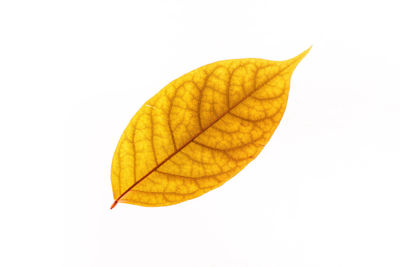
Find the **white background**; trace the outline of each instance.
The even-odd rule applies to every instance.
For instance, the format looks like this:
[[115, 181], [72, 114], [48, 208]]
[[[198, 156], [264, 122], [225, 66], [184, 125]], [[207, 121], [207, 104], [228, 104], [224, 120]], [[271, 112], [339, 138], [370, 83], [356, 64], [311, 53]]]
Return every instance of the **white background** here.
[[[0, 198], [1, 202], [0, 241], [0, 266], [136, 266], [141, 267], [278, 266], [400, 266], [400, 173], [399, 169], [400, 101], [399, 71], [400, 67], [399, 10], [398, 1], [305, 0], [243, 1], [15, 1], [2, 0], [0, 4], [0, 104], [1, 127], [0, 136]], [[110, 177], [111, 159], [120, 135], [132, 116], [144, 102], [172, 80], [193, 69], [218, 60], [247, 57], [281, 60], [295, 56], [311, 45], [313, 49], [294, 72], [287, 111], [273, 138], [257, 159], [225, 185], [194, 200], [163, 208], [145, 208], [121, 203], [111, 211], [112, 195]]]

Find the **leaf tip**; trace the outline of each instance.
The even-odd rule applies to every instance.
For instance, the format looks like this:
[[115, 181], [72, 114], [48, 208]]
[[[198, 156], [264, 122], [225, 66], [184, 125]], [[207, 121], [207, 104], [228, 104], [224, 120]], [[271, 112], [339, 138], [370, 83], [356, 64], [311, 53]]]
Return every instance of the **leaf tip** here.
[[308, 51], [309, 53], [312, 47], [312, 45], [310, 45], [310, 47], [305, 50], [295, 57], [293, 59], [298, 62], [300, 62], [306, 55], [307, 57]]
[[295, 57], [290, 60], [293, 60], [297, 62], [299, 62], [308, 54], [312, 47], [312, 45], [307, 49], [305, 50], [301, 53]]
[[293, 71], [304, 57], [308, 54], [312, 47], [311, 45], [309, 48], [303, 51], [303, 52], [296, 56], [290, 59], [283, 61], [286, 62], [290, 65], [291, 65], [291, 71]]

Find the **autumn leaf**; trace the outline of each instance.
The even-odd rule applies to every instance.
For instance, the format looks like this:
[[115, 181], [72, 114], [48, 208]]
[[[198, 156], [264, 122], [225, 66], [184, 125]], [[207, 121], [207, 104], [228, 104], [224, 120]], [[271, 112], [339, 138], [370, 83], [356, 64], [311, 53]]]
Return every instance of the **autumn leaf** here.
[[147, 206], [163, 206], [176, 204], [199, 196], [223, 184], [235, 175], [257, 156], [269, 140], [277, 127], [284, 113], [288, 97], [291, 75], [297, 65], [310, 49], [287, 61], [273, 61], [251, 58], [219, 61], [199, 68], [186, 74], [170, 83], [144, 104], [134, 116], [120, 138], [113, 158], [111, 176], [114, 197], [115, 201], [111, 208], [119, 202]]

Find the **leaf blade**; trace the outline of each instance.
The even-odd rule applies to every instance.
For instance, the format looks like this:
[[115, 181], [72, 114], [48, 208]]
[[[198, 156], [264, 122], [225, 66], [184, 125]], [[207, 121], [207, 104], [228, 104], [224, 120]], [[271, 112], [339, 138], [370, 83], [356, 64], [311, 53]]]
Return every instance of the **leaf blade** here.
[[162, 206], [176, 204], [199, 196], [221, 185], [234, 176], [258, 155], [270, 138], [282, 118], [286, 105], [289, 89], [290, 76], [297, 65], [308, 52], [310, 48], [296, 57], [285, 61], [271, 61], [260, 59], [247, 59], [219, 61], [199, 68], [182, 76], [169, 84], [142, 106], [132, 119], [122, 136], [113, 157], [111, 177], [115, 202], [111, 208], [120, 202], [146, 206]]

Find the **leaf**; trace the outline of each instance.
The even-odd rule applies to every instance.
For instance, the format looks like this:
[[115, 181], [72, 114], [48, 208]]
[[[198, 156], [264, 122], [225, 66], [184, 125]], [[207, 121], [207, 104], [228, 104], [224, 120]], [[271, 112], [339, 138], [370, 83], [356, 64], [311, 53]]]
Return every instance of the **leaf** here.
[[291, 74], [303, 57], [308, 53], [309, 49], [296, 57], [285, 61], [273, 61], [251, 58], [219, 61], [199, 68], [186, 74], [170, 83], [144, 104], [134, 116], [120, 138], [113, 158], [111, 176], [114, 197], [115, 201], [111, 208], [120, 202], [146, 206], [163, 206], [175, 204], [197, 197], [223, 184], [235, 175], [257, 156], [269, 140], [282, 118], [287, 102]]

